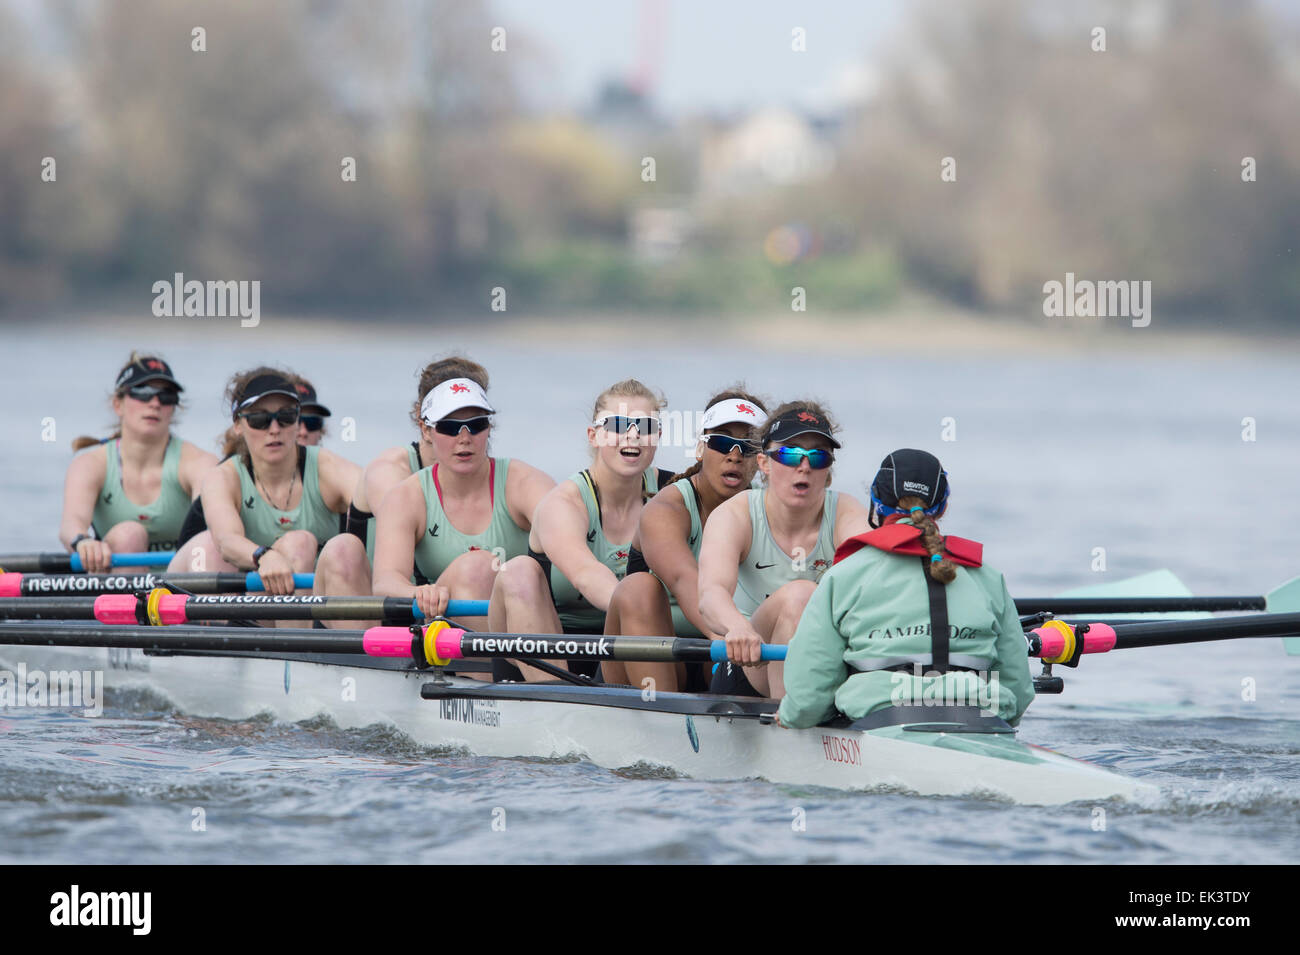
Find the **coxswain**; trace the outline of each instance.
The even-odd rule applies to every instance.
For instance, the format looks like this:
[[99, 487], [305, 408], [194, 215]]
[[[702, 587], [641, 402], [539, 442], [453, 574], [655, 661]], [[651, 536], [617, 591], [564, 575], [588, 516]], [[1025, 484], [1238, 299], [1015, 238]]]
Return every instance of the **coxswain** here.
[[983, 563], [981, 543], [939, 533], [937, 522], [947, 510], [949, 481], [938, 459], [923, 450], [901, 449], [885, 457], [872, 485], [871, 530], [839, 545], [833, 567], [822, 578], [807, 605], [788, 651], [779, 719], [784, 727], [808, 728], [840, 714], [855, 720], [896, 705], [924, 705], [928, 702], [978, 707], [1015, 725], [1033, 700], [1034, 691], [1020, 617], [1001, 573]]
[[710, 690], [719, 693], [780, 698], [783, 694], [781, 663], [760, 663], [761, 644], [788, 644], [819, 578], [830, 567], [837, 545], [868, 527], [867, 512], [855, 498], [829, 489], [834, 452], [841, 448], [829, 413], [814, 401], [794, 401], [774, 409], [760, 435], [762, 449], [758, 461], [764, 487], [742, 492], [717, 508], [705, 530], [700, 555], [700, 610], [708, 630], [725, 636], [729, 658], [716, 669]]

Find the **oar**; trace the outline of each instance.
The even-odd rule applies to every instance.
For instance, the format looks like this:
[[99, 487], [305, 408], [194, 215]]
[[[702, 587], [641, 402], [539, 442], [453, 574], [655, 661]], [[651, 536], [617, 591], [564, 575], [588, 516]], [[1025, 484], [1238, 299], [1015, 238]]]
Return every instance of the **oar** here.
[[1058, 614], [1212, 612], [1267, 609], [1267, 597], [1263, 595], [1251, 596], [1165, 597], [1082, 597], [1020, 598], [1015, 601], [1018, 610], [1022, 615], [1045, 611]]
[[[409, 598], [246, 594], [194, 595], [159, 593], [156, 597], [151, 594], [139, 596], [132, 594], [107, 594], [95, 597], [76, 596], [0, 598], [0, 619], [29, 619], [97, 620], [101, 623], [117, 625], [147, 624], [170, 625], [207, 621], [284, 620], [383, 620], [396, 623], [410, 623], [425, 619], [417, 603]], [[483, 616], [488, 613], [488, 600], [450, 600], [445, 614], [456, 617]]]
[[[0, 645], [27, 645], [136, 648], [151, 650], [332, 653], [367, 654], [371, 656], [414, 659], [422, 665], [444, 665], [458, 658], [529, 657], [653, 662], [726, 660], [725, 642], [698, 638], [487, 633], [462, 631], [439, 621], [425, 628], [375, 627], [364, 631], [299, 629], [123, 626], [105, 627], [96, 623], [0, 622]], [[764, 660], [784, 659], [786, 646], [764, 645]]]
[[[5, 571], [51, 573], [83, 572], [84, 568], [79, 554], [49, 553], [0, 556], [0, 567]], [[139, 553], [115, 553], [111, 555], [111, 567], [139, 566], [154, 567], [166, 567], [175, 556], [175, 551], [152, 551]]]
[[[146, 572], [134, 574], [48, 574], [0, 573], [0, 597], [48, 596], [54, 594], [99, 594], [147, 591], [173, 583], [180, 589], [196, 593], [223, 593], [264, 592], [264, 587], [258, 573], [193, 573], [157, 574]], [[293, 582], [296, 589], [312, 589], [314, 574], [294, 574]]]
[[1106, 624], [1098, 623], [1074, 626], [1059, 620], [1049, 621], [1028, 633], [1030, 656], [1042, 657], [1044, 662], [1073, 664], [1082, 653], [1099, 653], [1119, 649], [1161, 646], [1243, 638], [1292, 637], [1300, 634], [1300, 613], [1264, 613], [1223, 618]]

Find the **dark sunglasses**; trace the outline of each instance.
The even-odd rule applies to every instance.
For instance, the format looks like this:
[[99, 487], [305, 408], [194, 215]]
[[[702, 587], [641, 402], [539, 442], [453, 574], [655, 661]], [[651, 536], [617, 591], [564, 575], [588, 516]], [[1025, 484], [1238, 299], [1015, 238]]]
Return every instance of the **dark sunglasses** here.
[[782, 465], [793, 468], [798, 467], [806, 457], [810, 467], [815, 470], [827, 469], [833, 463], [833, 456], [830, 451], [823, 449], [807, 449], [799, 447], [781, 446], [766, 451], [768, 456]]
[[753, 457], [760, 451], [757, 443], [747, 439], [741, 439], [723, 434], [712, 434], [704, 436], [705, 444], [709, 449], [728, 456], [735, 448], [739, 448], [743, 457]]
[[127, 389], [125, 393], [134, 400], [147, 403], [157, 396], [161, 405], [166, 406], [173, 406], [179, 403], [179, 392], [172, 388], [142, 385], [138, 385]]
[[489, 416], [484, 415], [464, 419], [444, 418], [434, 423], [433, 428], [437, 433], [448, 436], [458, 436], [462, 429], [467, 430], [472, 435], [477, 435], [491, 426], [491, 420]]
[[659, 419], [651, 416], [640, 416], [608, 415], [594, 421], [595, 426], [603, 428], [607, 431], [619, 434], [627, 433], [634, 426], [640, 435], [653, 435], [658, 433], [659, 427]]
[[287, 427], [296, 424], [300, 416], [300, 409], [295, 406], [282, 407], [278, 412], [261, 411], [245, 412], [238, 415], [246, 421], [249, 427], [255, 430], [268, 430], [273, 419], [282, 426]]
[[322, 430], [324, 425], [324, 420], [323, 416], [313, 415], [302, 415], [299, 419], [300, 423], [310, 432]]

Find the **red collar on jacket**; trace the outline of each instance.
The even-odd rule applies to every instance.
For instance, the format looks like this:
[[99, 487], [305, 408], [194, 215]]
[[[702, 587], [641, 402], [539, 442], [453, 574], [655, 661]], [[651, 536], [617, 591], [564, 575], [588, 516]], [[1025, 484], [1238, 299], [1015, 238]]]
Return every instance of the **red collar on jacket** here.
[[[918, 556], [926, 556], [928, 552], [920, 541], [921, 529], [913, 525], [897, 523], [902, 518], [892, 514], [882, 527], [845, 540], [836, 550], [833, 563], [837, 563], [866, 546], [871, 546], [889, 553]], [[943, 538], [942, 554], [958, 565], [977, 568], [982, 565], [982, 543], [954, 536], [948, 535]]]

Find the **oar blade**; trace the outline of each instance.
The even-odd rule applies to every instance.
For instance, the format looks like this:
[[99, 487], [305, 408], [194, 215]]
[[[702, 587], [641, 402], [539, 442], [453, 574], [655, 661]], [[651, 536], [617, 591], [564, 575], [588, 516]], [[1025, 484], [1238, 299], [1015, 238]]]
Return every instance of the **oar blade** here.
[[[1295, 612], [1300, 611], [1300, 577], [1296, 577], [1280, 585], [1267, 594], [1267, 608], [1269, 612]], [[1300, 637], [1287, 637], [1282, 640], [1287, 654], [1294, 656], [1300, 656]]]

